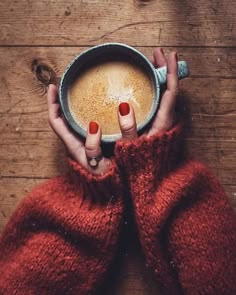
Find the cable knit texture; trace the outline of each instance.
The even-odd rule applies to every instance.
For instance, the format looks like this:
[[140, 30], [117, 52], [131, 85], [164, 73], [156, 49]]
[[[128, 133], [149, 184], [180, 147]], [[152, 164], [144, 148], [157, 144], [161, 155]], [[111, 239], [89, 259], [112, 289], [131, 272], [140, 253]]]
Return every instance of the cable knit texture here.
[[141, 244], [147, 260], [147, 264], [153, 271], [155, 277], [162, 288], [162, 294], [210, 294], [215, 295], [236, 294], [236, 286], [235, 282], [236, 272], [236, 235], [235, 216], [226, 196], [217, 180], [203, 164], [192, 160], [185, 159], [182, 143], [182, 125], [178, 124], [170, 131], [158, 134], [149, 138], [143, 136], [131, 142], [119, 141], [116, 146], [116, 157], [127, 179], [132, 199]]
[[[236, 231], [234, 214], [222, 189], [216, 179], [206, 167], [200, 163], [185, 158], [182, 143], [182, 126], [178, 125], [170, 131], [158, 134], [149, 138], [143, 136], [131, 142], [120, 141], [116, 144], [115, 155], [124, 179], [130, 191], [140, 239], [147, 261], [162, 289], [163, 294], [198, 294], [219, 295], [236, 294]], [[70, 175], [54, 178], [36, 188], [23, 202], [9, 222], [0, 240], [0, 295], [10, 295], [21, 294], [28, 295], [93, 294], [102, 281], [116, 251], [123, 212], [123, 191], [117, 166], [114, 162], [109, 172], [100, 176], [93, 176], [69, 158], [71, 169]]]
[[43, 294], [47, 295], [74, 294], [93, 294], [94, 290], [100, 285], [116, 251], [117, 243], [123, 211], [123, 205], [122, 196], [123, 190], [117, 168], [114, 163], [109, 172], [101, 176], [94, 176], [90, 174], [78, 164], [69, 159], [72, 170], [70, 175], [53, 178], [39, 186], [25, 199], [8, 224], [0, 240], [0, 294], [9, 295], [19, 294], [24, 295]]

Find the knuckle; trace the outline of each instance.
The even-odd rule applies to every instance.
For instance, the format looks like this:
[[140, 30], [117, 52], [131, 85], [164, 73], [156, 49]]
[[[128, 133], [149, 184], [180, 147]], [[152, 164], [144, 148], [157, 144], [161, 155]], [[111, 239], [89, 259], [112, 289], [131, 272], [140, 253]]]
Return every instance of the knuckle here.
[[89, 151], [96, 151], [98, 148], [97, 144], [88, 142], [86, 142], [85, 145], [86, 150]]
[[134, 125], [129, 123], [126, 123], [121, 126], [122, 132], [123, 134], [127, 134], [127, 135], [131, 134], [135, 132], [135, 127]]

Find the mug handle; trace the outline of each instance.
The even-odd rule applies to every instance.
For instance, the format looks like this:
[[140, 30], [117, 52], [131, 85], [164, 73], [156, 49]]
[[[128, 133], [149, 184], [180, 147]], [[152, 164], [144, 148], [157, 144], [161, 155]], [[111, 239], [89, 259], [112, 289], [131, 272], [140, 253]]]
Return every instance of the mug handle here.
[[[188, 65], [186, 61], [179, 61], [178, 64], [178, 76], [179, 80], [185, 78], [189, 76], [189, 72]], [[166, 84], [167, 68], [168, 67], [164, 66], [157, 69], [155, 69], [160, 85]]]

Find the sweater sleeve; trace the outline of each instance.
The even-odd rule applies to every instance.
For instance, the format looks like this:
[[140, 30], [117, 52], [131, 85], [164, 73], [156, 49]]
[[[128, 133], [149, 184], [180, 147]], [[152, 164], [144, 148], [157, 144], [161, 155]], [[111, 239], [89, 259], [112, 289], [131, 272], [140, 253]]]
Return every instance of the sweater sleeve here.
[[0, 294], [8, 295], [19, 294], [29, 295], [34, 294], [56, 295], [65, 294], [91, 294], [100, 285], [116, 251], [122, 216], [123, 212], [122, 193], [123, 192], [117, 167], [114, 163], [109, 172], [100, 176], [94, 176], [88, 173], [75, 162], [69, 160], [72, 169], [70, 175], [53, 178], [39, 186], [26, 198], [10, 220], [0, 240]]
[[203, 164], [192, 160], [185, 159], [182, 143], [182, 125], [177, 125], [168, 132], [158, 134], [150, 138], [142, 137], [132, 142], [118, 142], [116, 149], [116, 156], [128, 179], [140, 240], [148, 265], [152, 270], [163, 291], [163, 294], [236, 294], [236, 286], [235, 282], [236, 272], [236, 235], [235, 216], [226, 196], [217, 180]]

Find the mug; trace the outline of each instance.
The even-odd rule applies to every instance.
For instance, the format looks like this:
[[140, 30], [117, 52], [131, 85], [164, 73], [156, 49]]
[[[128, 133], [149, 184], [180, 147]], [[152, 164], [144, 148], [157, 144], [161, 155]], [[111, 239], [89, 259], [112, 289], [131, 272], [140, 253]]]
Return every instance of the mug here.
[[[146, 126], [147, 127], [154, 117], [160, 101], [160, 89], [166, 84], [167, 70], [166, 66], [156, 69], [148, 59], [140, 52], [136, 49], [125, 44], [117, 43], [107, 43], [105, 44], [97, 45], [79, 54], [68, 66], [61, 79], [59, 91], [59, 100], [62, 112], [68, 124], [72, 129], [75, 132], [79, 135], [84, 138], [86, 137], [86, 130], [78, 124], [72, 115], [69, 107], [68, 94], [70, 86], [79, 74], [97, 61], [106, 59], [107, 58], [118, 57], [122, 59], [127, 60], [142, 67], [145, 70], [152, 80], [154, 87], [154, 93], [153, 104], [148, 116], [144, 121], [137, 126], [138, 133], [142, 133]], [[189, 75], [188, 65], [187, 65], [186, 61], [178, 61], [178, 78], [183, 79]], [[117, 134], [107, 135], [106, 134], [102, 135], [102, 143], [113, 143], [121, 137], [121, 132]]]

